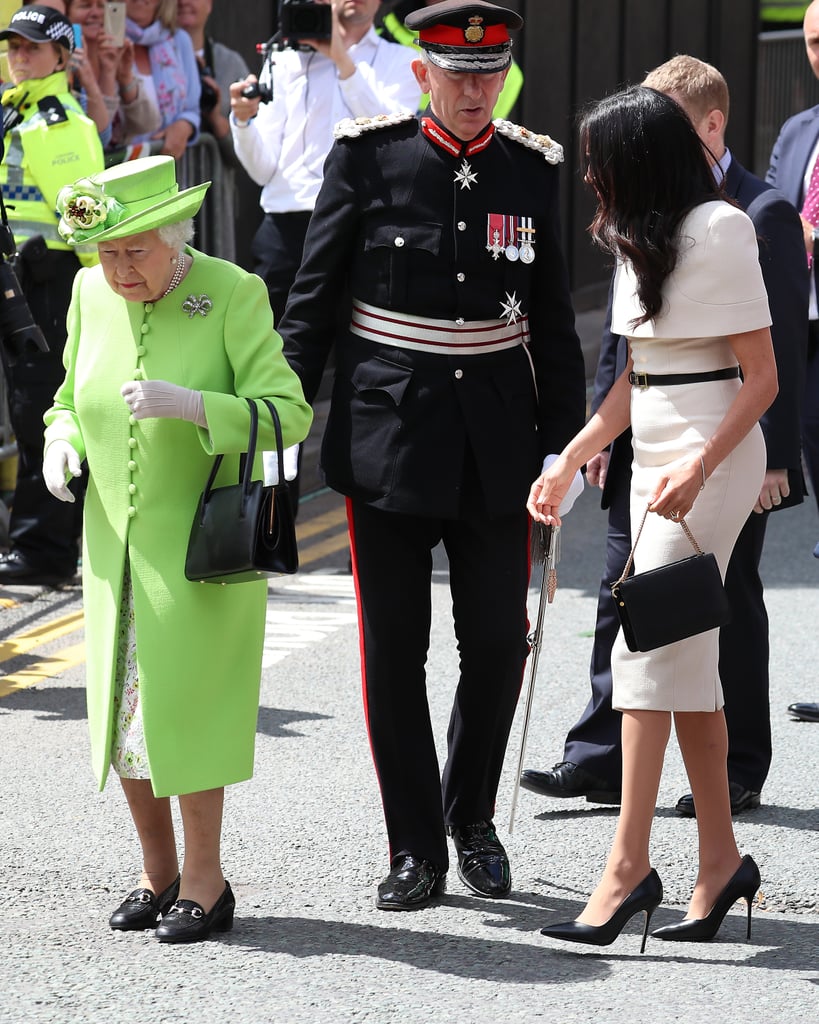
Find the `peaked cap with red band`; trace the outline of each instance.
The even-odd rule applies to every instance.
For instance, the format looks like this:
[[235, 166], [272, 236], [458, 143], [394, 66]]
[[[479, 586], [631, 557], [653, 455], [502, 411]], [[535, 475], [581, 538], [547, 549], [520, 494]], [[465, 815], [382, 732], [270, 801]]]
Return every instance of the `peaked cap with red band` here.
[[413, 12], [403, 22], [408, 29], [419, 32], [418, 44], [426, 52], [431, 63], [448, 71], [471, 73], [493, 73], [505, 70], [512, 62], [509, 29], [519, 29], [524, 21], [516, 12], [481, 0], [444, 0]]

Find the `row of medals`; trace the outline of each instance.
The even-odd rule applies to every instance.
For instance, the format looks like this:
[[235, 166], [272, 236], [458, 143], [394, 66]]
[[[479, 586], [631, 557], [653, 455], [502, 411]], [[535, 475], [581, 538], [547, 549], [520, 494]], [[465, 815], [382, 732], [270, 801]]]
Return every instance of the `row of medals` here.
[[[534, 246], [531, 240], [524, 241], [519, 247], [513, 243], [509, 243], [505, 248], [500, 244], [500, 233], [496, 230], [493, 237], [493, 244], [485, 247], [497, 261], [502, 251], [509, 262], [521, 261], [526, 264], [531, 264], [535, 258]], [[535, 228], [518, 227], [518, 233], [525, 233], [534, 234]]]

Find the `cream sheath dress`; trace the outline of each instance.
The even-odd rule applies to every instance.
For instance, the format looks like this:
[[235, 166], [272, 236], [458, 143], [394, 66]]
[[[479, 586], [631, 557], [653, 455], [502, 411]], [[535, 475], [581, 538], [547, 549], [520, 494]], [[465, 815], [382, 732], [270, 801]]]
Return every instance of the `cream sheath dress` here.
[[[695, 208], [681, 224], [681, 259], [663, 287], [663, 309], [657, 318], [634, 329], [630, 323], [642, 314], [630, 265], [622, 262], [615, 275], [611, 331], [628, 337], [635, 371], [653, 374], [699, 373], [738, 365], [727, 336], [771, 325], [767, 297], [758, 260], [758, 245], [752, 222], [743, 212], [723, 201], [710, 201]], [[631, 387], [633, 454], [630, 515], [634, 537], [662, 469], [699, 453], [723, 418], [742, 384], [736, 379], [667, 386]], [[619, 709], [714, 712], [724, 704], [718, 669], [718, 630], [714, 630], [646, 653], [630, 653], [620, 631], [612, 651], [613, 705]], [[736, 539], [757, 499], [767, 465], [763, 435], [758, 424], [711, 474], [686, 520], [703, 551], [714, 551], [723, 577]], [[680, 525], [650, 512], [636, 550], [634, 571], [638, 573], [694, 553]]]

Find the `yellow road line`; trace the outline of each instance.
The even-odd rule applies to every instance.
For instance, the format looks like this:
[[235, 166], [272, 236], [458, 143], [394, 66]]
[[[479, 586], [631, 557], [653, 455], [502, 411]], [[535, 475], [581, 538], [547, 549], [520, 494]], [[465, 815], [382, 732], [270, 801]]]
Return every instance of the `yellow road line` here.
[[0, 678], [0, 698], [10, 694], [57, 677], [62, 673], [82, 663], [85, 659], [85, 644], [81, 643], [67, 648], [54, 655], [32, 664], [20, 672]]
[[77, 630], [83, 626], [83, 611], [78, 611], [44, 624], [29, 632], [0, 643], [0, 663], [4, 662], [23, 654], [35, 647], [41, 646]]
[[[48, 656], [18, 672], [0, 677], [0, 697], [24, 689], [53, 678], [83, 662], [85, 658], [85, 644], [81, 643], [62, 650], [52, 656]], [[0, 642], [0, 664], [75, 632], [83, 626], [83, 611], [78, 611], [40, 626], [26, 633]], [[302, 567], [312, 564], [331, 554], [347, 548], [349, 542], [346, 528], [314, 543], [302, 547], [300, 551], [300, 563]], [[346, 524], [346, 509], [342, 507], [316, 517], [297, 526], [297, 535], [300, 542]]]
[[335, 535], [317, 543], [300, 549], [299, 554], [300, 568], [317, 561], [322, 558], [348, 547], [350, 543], [346, 532]]
[[347, 522], [346, 507], [342, 507], [302, 522], [298, 522], [296, 527], [297, 539], [300, 543], [309, 538], [341, 524]]

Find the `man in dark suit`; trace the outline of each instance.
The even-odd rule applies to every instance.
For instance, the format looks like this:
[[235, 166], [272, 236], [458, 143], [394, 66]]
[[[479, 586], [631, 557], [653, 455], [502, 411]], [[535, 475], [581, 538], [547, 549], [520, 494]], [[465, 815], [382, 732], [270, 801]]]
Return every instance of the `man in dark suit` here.
[[[783, 195], [748, 172], [731, 155], [724, 142], [729, 103], [727, 84], [716, 68], [682, 54], [651, 72], [643, 83], [670, 95], [687, 111], [709, 153], [716, 174], [724, 178], [726, 193], [748, 212], [757, 230], [761, 262], [773, 320], [772, 330], [779, 377], [779, 395], [761, 421], [766, 440], [768, 468], [756, 507], [739, 535], [727, 571], [725, 583], [732, 609], [732, 622], [721, 630], [719, 671], [724, 692], [729, 741], [728, 769], [733, 813], [757, 807], [771, 761], [768, 622], [759, 570], [768, 511], [802, 501], [804, 487], [800, 459], [800, 409], [804, 378], [808, 278], [799, 219]], [[586, 710], [567, 736], [563, 760], [549, 771], [525, 770], [521, 780], [523, 787], [553, 797], [585, 797], [590, 802], [619, 803], [621, 767], [620, 714], [611, 708], [610, 651], [619, 627], [609, 586], [621, 573], [631, 546], [629, 508], [631, 440], [628, 431], [588, 464], [587, 479], [603, 488], [602, 506], [609, 509], [606, 566], [600, 590], [591, 671], [592, 695]], [[625, 365], [627, 341], [610, 333], [610, 310], [602, 342], [592, 407], [596, 409]], [[686, 793], [675, 806], [682, 816], [695, 815], [692, 795]]]
[[[819, 104], [790, 118], [784, 123], [772, 151], [766, 181], [780, 189], [800, 213], [806, 254], [812, 270], [810, 293], [808, 348], [802, 429], [803, 453], [814, 495], [819, 506], [819, 308], [817, 303], [819, 264], [819, 201], [816, 196], [819, 185]], [[803, 26], [807, 56], [815, 76], [819, 79], [819, 0], [814, 0], [805, 12]], [[819, 721], [819, 703], [797, 703], [789, 706], [788, 711], [801, 720]], [[819, 542], [812, 553], [819, 559]]]
[[[488, 3], [450, 1], [423, 8], [406, 18], [424, 53], [412, 64], [421, 89], [430, 94], [429, 114], [342, 122], [330, 152], [299, 270], [280, 327], [288, 359], [299, 374], [309, 401], [314, 400], [331, 345], [335, 345], [336, 372], [321, 461], [329, 485], [346, 495], [360, 624], [365, 715], [382, 797], [390, 847], [390, 872], [378, 887], [378, 908], [409, 911], [425, 905], [442, 890], [448, 865], [447, 830], [453, 838], [461, 881], [480, 896], [503, 897], [511, 890], [509, 862], [492, 824], [496, 792], [527, 653], [528, 520], [525, 497], [545, 455], [558, 452], [583, 424], [585, 400], [584, 366], [572, 310], [557, 218], [561, 148], [551, 140], [491, 119], [512, 56], [509, 30], [523, 24], [518, 14]], [[425, 664], [430, 638], [432, 549], [440, 542], [446, 549], [461, 672], [448, 730], [448, 759], [441, 780], [426, 696]], [[338, 330], [339, 310], [350, 327]]]

